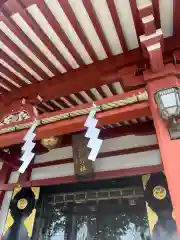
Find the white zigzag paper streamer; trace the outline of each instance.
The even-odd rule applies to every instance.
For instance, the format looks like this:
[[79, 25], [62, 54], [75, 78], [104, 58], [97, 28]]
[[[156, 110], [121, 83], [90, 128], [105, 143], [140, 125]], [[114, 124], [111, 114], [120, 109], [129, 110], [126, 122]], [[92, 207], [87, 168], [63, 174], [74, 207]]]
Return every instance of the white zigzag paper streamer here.
[[24, 173], [26, 169], [30, 163], [33, 158], [35, 154], [35, 153], [32, 152], [32, 151], [36, 144], [33, 141], [36, 135], [34, 132], [38, 124], [37, 120], [35, 120], [31, 127], [25, 136], [23, 140], [25, 141], [24, 146], [23, 144], [22, 150], [23, 154], [20, 160], [23, 162], [21, 166], [18, 171], [21, 173]]
[[87, 147], [91, 149], [90, 153], [88, 157], [89, 160], [95, 161], [100, 149], [103, 142], [102, 140], [98, 139], [99, 133], [100, 133], [100, 129], [96, 128], [98, 121], [95, 117], [95, 116], [97, 109], [95, 104], [93, 104], [93, 106], [86, 121], [84, 126], [88, 128], [86, 133], [85, 136], [85, 137], [89, 138], [89, 141]]
[[[23, 140], [25, 141], [25, 142], [22, 148], [23, 156], [19, 159], [23, 162], [21, 166], [18, 171], [21, 173], [24, 173], [26, 169], [35, 155], [32, 151], [36, 144], [32, 141], [35, 139], [36, 135], [34, 132], [37, 126], [38, 126], [38, 122], [36, 118], [35, 120], [31, 127], [28, 131]], [[34, 107], [33, 106], [33, 111], [35, 116], [37, 117], [38, 115], [37, 109]]]

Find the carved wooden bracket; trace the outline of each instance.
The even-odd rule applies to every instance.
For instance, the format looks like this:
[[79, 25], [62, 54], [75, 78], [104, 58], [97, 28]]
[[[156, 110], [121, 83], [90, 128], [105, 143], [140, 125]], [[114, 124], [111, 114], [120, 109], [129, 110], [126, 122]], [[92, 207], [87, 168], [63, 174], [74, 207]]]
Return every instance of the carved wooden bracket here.
[[158, 72], [164, 69], [163, 57], [162, 53], [164, 45], [164, 41], [163, 34], [161, 29], [156, 29], [152, 4], [145, 6], [141, 8], [139, 8], [139, 14], [141, 18], [142, 23], [144, 27], [144, 30], [145, 34], [141, 36], [140, 37], [141, 46], [143, 51], [144, 56], [149, 58], [151, 69], [154, 72]]

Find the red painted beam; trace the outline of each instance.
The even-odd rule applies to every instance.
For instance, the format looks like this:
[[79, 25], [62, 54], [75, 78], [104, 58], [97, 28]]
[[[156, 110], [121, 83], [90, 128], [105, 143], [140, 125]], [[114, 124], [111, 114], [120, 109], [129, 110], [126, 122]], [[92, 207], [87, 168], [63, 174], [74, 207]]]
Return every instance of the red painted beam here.
[[[112, 82], [120, 80], [120, 74], [122, 73], [117, 71], [127, 65], [133, 64], [140, 61], [141, 57], [139, 50], [135, 50], [130, 52], [125, 55], [120, 55], [112, 57], [78, 69], [73, 71], [69, 71], [68, 73], [54, 77], [49, 81], [34, 82], [33, 84], [23, 87], [4, 96], [2, 101], [5, 103], [10, 103], [15, 100], [25, 98], [35, 101], [38, 94], [45, 100], [49, 100], [58, 98], [63, 96], [67, 96], [72, 93], [76, 93], [84, 90], [88, 90], [91, 88], [97, 88], [104, 84], [112, 83]], [[107, 74], [113, 75], [113, 78], [103, 77]]]
[[[98, 159], [109, 157], [124, 155], [136, 153], [150, 151], [159, 149], [159, 145], [158, 144], [154, 144], [154, 145], [145, 146], [141, 147], [136, 147], [127, 149], [119, 150], [108, 152], [99, 153], [96, 161], [98, 161]], [[66, 159], [62, 159], [51, 161], [39, 163], [36, 163], [32, 165], [32, 168], [35, 168], [44, 167], [58, 165], [70, 163], [73, 163], [73, 158], [68, 158]]]
[[[123, 107], [97, 113], [97, 117], [100, 125], [105, 125], [120, 122], [122, 122], [126, 120], [130, 120], [135, 118], [139, 118], [145, 116], [150, 116], [150, 112], [148, 102], [142, 102], [134, 104], [130, 105], [127, 105]], [[87, 116], [81, 116], [70, 119], [58, 121], [54, 123], [51, 123], [44, 125], [38, 127], [36, 132], [37, 134], [37, 139], [41, 139], [46, 137], [66, 134], [83, 130], [85, 121]], [[27, 130], [16, 132], [0, 135], [0, 147], [4, 147], [16, 144], [21, 143], [25, 134]], [[97, 106], [103, 104], [126, 98], [135, 95], [135, 96], [140, 92], [144, 92], [144, 89], [140, 89], [126, 93], [101, 100], [96, 102]], [[40, 119], [44, 117], [50, 117], [59, 114], [67, 113], [71, 111], [71, 109], [64, 109], [65, 110], [58, 111], [54, 113], [44, 114], [40, 117]], [[82, 109], [91, 107], [91, 104], [85, 104], [72, 108], [74, 110]]]
[[[95, 102], [97, 106], [99, 106], [103, 104], [106, 104], [110, 102], [121, 100], [123, 100], [129, 97], [140, 95], [138, 94], [141, 93], [145, 92], [145, 88], [140, 88], [135, 90], [126, 92], [121, 94], [122, 95], [117, 95], [110, 97], [106, 97], [100, 100], [96, 101]], [[79, 110], [81, 109], [88, 108], [92, 106], [92, 103], [85, 103], [83, 104], [77, 105], [77, 106], [66, 109], [60, 110], [56, 112], [46, 113], [42, 114], [40, 118], [46, 117], [50, 117], [56, 115], [56, 114], [60, 114], [69, 113], [71, 111]]]
[[[96, 173], [94, 178], [92, 179], [87, 179], [84, 181], [92, 181], [97, 180], [110, 179], [123, 177], [139, 175], [151, 173], [158, 172], [162, 171], [163, 169], [162, 165], [155, 165], [157, 166], [139, 167], [140, 168], [123, 169], [110, 171], [98, 172]], [[61, 177], [47, 179], [43, 179], [30, 181], [24, 182], [21, 185], [21, 187], [28, 187], [56, 185], [62, 184], [75, 183], [79, 182], [76, 177], [75, 175], [71, 176]], [[0, 186], [0, 191], [9, 190], [13, 190], [16, 185], [17, 184], [5, 184]]]
[[[149, 121], [145, 122], [140, 122], [136, 124], [129, 125], [125, 125], [120, 127], [116, 127], [112, 128], [102, 129], [100, 133], [100, 139], [104, 139], [103, 140], [111, 138], [115, 138], [129, 135], [133, 134], [137, 136], [142, 136], [155, 134], [155, 131], [153, 121]], [[58, 148], [70, 146], [72, 145], [72, 136], [71, 134], [67, 134], [62, 137], [62, 142], [55, 148]], [[35, 148], [36, 154], [40, 155], [48, 152], [48, 149], [42, 146], [39, 140], [36, 142], [36, 146]]]
[[[102, 113], [98, 113], [96, 117], [100, 120], [100, 124], [105, 125], [132, 119], [137, 118], [139, 118], [145, 116], [150, 116], [150, 112], [149, 107], [147, 102], [143, 102], [122, 108], [112, 110]], [[37, 139], [41, 139], [47, 137], [51, 137], [49, 136], [68, 134], [68, 133], [80, 131], [84, 129], [84, 123], [86, 119], [86, 116], [81, 116], [70, 120], [69, 119], [67, 120], [59, 121], [55, 123], [48, 124], [44, 126], [41, 126], [37, 128]], [[23, 140], [24, 135], [26, 134], [27, 130], [23, 130], [23, 131], [5, 134], [1, 135], [0, 138], [0, 147], [6, 147], [12, 145], [21, 143]]]

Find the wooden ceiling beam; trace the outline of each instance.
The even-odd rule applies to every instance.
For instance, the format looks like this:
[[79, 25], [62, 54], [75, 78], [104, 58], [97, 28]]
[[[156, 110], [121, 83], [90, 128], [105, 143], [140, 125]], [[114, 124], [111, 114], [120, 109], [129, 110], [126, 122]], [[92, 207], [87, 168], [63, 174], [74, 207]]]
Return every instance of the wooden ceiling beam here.
[[[119, 69], [123, 68], [124, 66], [131, 65], [140, 61], [141, 57], [140, 51], [137, 49], [130, 52], [125, 55], [119, 55], [106, 59], [102, 61], [97, 61], [96, 63], [86, 66], [80, 68], [61, 75], [55, 77], [48, 81], [34, 82], [33, 84], [23, 87], [4, 96], [2, 100], [3, 104], [8, 104], [13, 101], [19, 99], [26, 98], [29, 100], [36, 101], [37, 95], [40, 95], [44, 100], [48, 100], [55, 99], [60, 97], [67, 96], [72, 93], [76, 93], [82, 90], [88, 90], [91, 88], [96, 88], [101, 86], [101, 85], [110, 83], [118, 80], [119, 78], [115, 75]], [[104, 78], [105, 74], [113, 73], [114, 77], [112, 78]]]
[[[144, 61], [141, 54], [140, 49], [136, 49], [124, 54], [117, 55], [101, 61], [98, 61], [94, 63], [55, 77], [49, 81], [33, 82], [33, 84], [25, 86], [21, 88], [1, 96], [1, 102], [0, 106], [7, 105], [13, 101], [25, 98], [31, 102], [36, 103], [37, 95], [39, 95], [46, 101], [54, 99], [58, 99], [60, 97], [67, 96], [72, 93], [77, 93], [81, 91], [86, 91], [92, 88], [97, 88], [104, 84], [112, 83], [118, 81], [122, 82], [124, 86], [128, 88], [132, 86], [133, 87], [141, 85], [143, 80], [141, 76], [135, 77], [133, 75], [129, 76], [127, 75], [127, 71], [131, 71], [129, 72], [132, 73], [132, 69], [136, 67], [139, 63]], [[180, 42], [178, 38], [171, 37], [166, 39], [165, 40], [165, 48], [164, 59], [165, 63], [167, 62], [174, 61], [172, 56], [173, 50], [180, 48]], [[129, 77], [124, 78], [125, 75]]]

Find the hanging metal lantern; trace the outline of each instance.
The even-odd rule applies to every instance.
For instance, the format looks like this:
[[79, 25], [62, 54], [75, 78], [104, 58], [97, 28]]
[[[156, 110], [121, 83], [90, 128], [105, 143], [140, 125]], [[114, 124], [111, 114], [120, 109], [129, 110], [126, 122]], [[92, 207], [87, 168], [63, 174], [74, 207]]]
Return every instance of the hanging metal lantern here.
[[171, 88], [161, 89], [155, 93], [155, 99], [158, 106], [160, 112], [161, 118], [166, 120], [173, 119], [174, 119], [180, 116], [180, 88], [178, 87], [169, 87]]
[[57, 144], [58, 146], [61, 142], [61, 137], [53, 136], [51, 137], [45, 138], [41, 140], [41, 142], [42, 146], [43, 146], [49, 150], [51, 150], [57, 147]]

